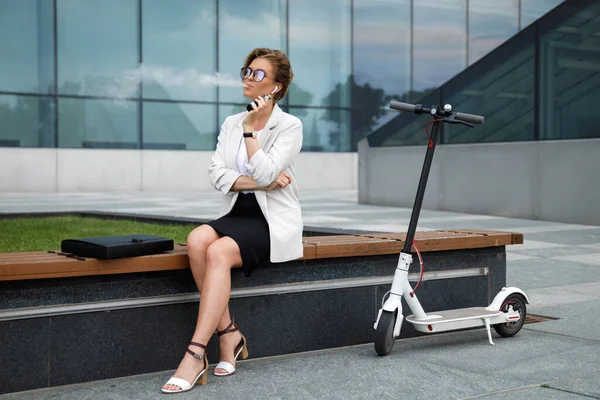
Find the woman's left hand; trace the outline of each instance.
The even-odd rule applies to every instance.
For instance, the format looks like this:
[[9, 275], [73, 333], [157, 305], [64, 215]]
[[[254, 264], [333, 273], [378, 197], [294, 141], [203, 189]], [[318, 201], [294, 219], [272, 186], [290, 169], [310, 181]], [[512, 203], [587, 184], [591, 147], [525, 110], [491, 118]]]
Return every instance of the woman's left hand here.
[[271, 96], [267, 95], [266, 98], [261, 96], [257, 97], [254, 101], [258, 106], [252, 103], [253, 110], [249, 112], [243, 120], [243, 124], [244, 132], [254, 131], [254, 123], [260, 119], [265, 113], [267, 109], [267, 105], [270, 100], [271, 102]]

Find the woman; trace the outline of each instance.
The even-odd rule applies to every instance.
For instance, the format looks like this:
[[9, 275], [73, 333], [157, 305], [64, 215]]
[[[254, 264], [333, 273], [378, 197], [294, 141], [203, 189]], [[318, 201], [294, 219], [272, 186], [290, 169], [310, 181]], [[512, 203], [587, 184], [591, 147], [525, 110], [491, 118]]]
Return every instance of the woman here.
[[189, 346], [175, 374], [161, 389], [166, 393], [175, 393], [190, 390], [197, 380], [206, 385], [208, 362], [205, 356], [206, 345], [216, 328], [220, 342], [220, 362], [213, 373], [218, 377], [234, 374], [236, 359], [248, 357], [246, 340], [232, 320], [228, 309], [231, 287], [230, 269], [240, 267], [248, 277], [253, 268], [266, 262], [283, 262], [299, 258], [303, 256], [302, 235], [303, 226], [293, 166], [294, 159], [302, 148], [302, 124], [299, 119], [282, 111], [276, 103], [286, 95], [293, 78], [293, 73], [287, 56], [281, 51], [258, 47], [249, 54], [241, 71], [244, 96], [255, 101], [251, 110], [227, 117], [223, 124], [209, 171], [211, 184], [224, 195], [220, 218], [194, 229], [188, 237], [187, 246], [191, 269], [201, 297], [197, 325]]

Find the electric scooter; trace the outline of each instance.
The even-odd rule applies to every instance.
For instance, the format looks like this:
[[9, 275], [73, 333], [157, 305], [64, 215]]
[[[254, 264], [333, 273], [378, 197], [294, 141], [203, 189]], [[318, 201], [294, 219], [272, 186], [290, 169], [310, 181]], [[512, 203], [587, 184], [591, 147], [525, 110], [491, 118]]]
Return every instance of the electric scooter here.
[[[514, 287], [505, 287], [495, 297], [489, 306], [440, 311], [426, 314], [414, 293], [421, 281], [420, 279], [413, 291], [408, 279], [408, 272], [412, 261], [411, 248], [415, 245], [421, 268], [421, 278], [423, 273], [423, 264], [421, 256], [414, 242], [414, 237], [434, 152], [442, 123], [461, 124], [473, 128], [475, 124], [484, 124], [484, 117], [465, 113], [453, 112], [451, 104], [447, 104], [442, 108], [435, 106], [427, 108], [422, 105], [392, 101], [389, 106], [391, 109], [418, 114], [428, 114], [433, 118], [426, 126], [428, 141], [426, 153], [404, 247], [400, 255], [390, 291], [384, 297], [389, 294], [378, 313], [374, 328], [376, 332], [374, 344], [377, 354], [382, 356], [390, 353], [398, 336], [404, 319], [401, 300], [403, 297], [413, 314], [406, 317], [407, 321], [413, 324], [418, 332], [433, 333], [485, 326], [490, 344], [494, 345], [489, 326], [493, 326], [497, 333], [504, 337], [509, 337], [518, 333], [523, 326], [526, 315], [526, 304], [529, 304], [529, 299], [521, 289]], [[434, 124], [431, 136], [427, 132], [430, 123]]]

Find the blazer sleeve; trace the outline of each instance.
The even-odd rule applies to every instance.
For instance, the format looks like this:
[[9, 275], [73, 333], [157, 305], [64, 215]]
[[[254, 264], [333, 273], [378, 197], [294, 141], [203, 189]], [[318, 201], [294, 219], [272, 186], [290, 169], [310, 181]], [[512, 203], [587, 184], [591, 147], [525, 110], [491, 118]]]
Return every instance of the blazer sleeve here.
[[210, 182], [214, 188], [226, 195], [230, 192], [231, 188], [235, 182], [242, 174], [235, 170], [227, 168], [225, 164], [225, 144], [227, 139], [228, 127], [230, 119], [229, 116], [221, 126], [221, 130], [218, 136], [216, 149], [213, 155], [211, 163], [208, 170]]
[[302, 147], [302, 123], [298, 118], [291, 116], [290, 121], [282, 128], [270, 149], [266, 153], [260, 148], [247, 163], [246, 167], [256, 182], [259, 187], [265, 187], [272, 183], [278, 176], [280, 172], [289, 167], [294, 159], [300, 151]]

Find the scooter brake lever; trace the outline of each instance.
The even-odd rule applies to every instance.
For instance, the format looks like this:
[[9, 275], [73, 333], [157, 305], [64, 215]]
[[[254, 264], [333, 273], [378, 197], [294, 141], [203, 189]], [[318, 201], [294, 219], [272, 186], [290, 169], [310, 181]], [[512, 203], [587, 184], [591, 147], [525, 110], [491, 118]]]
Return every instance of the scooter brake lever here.
[[444, 117], [444, 122], [446, 122], [452, 124], [460, 124], [464, 125], [468, 127], [474, 128], [474, 125], [470, 123], [459, 120], [456, 119], [455, 115], [449, 115], [451, 116]]

